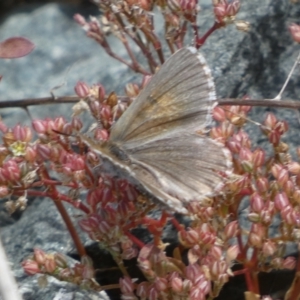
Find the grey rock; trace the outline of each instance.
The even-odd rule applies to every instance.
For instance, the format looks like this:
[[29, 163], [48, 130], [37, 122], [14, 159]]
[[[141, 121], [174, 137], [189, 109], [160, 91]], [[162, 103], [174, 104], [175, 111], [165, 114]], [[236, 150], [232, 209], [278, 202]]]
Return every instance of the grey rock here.
[[[81, 7], [53, 4], [49, 4], [42, 6], [26, 6], [17, 9], [1, 23], [1, 40], [15, 35], [27, 37], [35, 43], [36, 47], [34, 52], [28, 56], [17, 60], [0, 60], [0, 70], [4, 77], [0, 85], [0, 100], [43, 97], [48, 96], [51, 89], [66, 82], [65, 86], [55, 91], [56, 96], [73, 94], [73, 87], [79, 79], [91, 84], [99, 82], [103, 84], [108, 92], [114, 90], [121, 94], [126, 83], [132, 80], [141, 80], [138, 76], [127, 70], [125, 66], [109, 58], [95, 42], [87, 38], [82, 30], [72, 19], [72, 15], [77, 12], [98, 15], [97, 9], [84, 12]], [[284, 0], [271, 1], [273, 0], [244, 0], [238, 18], [250, 22], [251, 30], [247, 33], [239, 32], [231, 25], [214, 33], [201, 49], [207, 60], [215, 79], [218, 95], [222, 97], [240, 97], [246, 94], [253, 98], [274, 98], [280, 89], [299, 52], [299, 46], [291, 40], [287, 27], [292, 21], [299, 20], [300, 8]], [[18, 219], [11, 218], [1, 212], [1, 235], [23, 296], [25, 300], [60, 299], [96, 299], [101, 296], [90, 292], [82, 291], [71, 285], [50, 278], [47, 288], [38, 288], [36, 277], [29, 277], [24, 274], [20, 266], [21, 261], [32, 253], [33, 247], [38, 247], [48, 252], [63, 252], [71, 258], [75, 256], [76, 251], [63, 223], [50, 199], [36, 199]], [[289, 121], [290, 129], [289, 133], [285, 138], [292, 147], [293, 155], [299, 143], [299, 124], [295, 111], [281, 109], [276, 112], [279, 117]], [[30, 107], [30, 113], [34, 119], [63, 115], [70, 118], [70, 105], [49, 105], [41, 107]], [[12, 126], [18, 122], [29, 125], [30, 120], [25, 112], [18, 108], [1, 109], [1, 115], [7, 125]], [[213, 23], [213, 16], [208, 0], [201, 4], [200, 30], [204, 33]], [[284, 97], [294, 99], [298, 98], [300, 84], [297, 70], [285, 92]], [[250, 125], [248, 130], [258, 145], [265, 146], [267, 142], [261, 137], [259, 128]], [[266, 112], [276, 110], [269, 108], [254, 108], [250, 117], [257, 121], [262, 121]], [[126, 57], [123, 48], [113, 37], [109, 37], [112, 47], [119, 50], [121, 56]], [[76, 210], [68, 205], [68, 209], [76, 224]], [[92, 244], [83, 233], [81, 236], [86, 245]], [[165, 237], [177, 236], [170, 231]]]

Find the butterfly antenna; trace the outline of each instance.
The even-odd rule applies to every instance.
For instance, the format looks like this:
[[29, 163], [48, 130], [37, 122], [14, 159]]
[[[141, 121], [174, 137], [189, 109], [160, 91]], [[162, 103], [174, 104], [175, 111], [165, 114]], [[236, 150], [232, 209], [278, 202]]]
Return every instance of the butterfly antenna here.
[[53, 100], [56, 100], [57, 98], [57, 96], [55, 96], [54, 91], [59, 89], [66, 85], [67, 84], [67, 80], [65, 79], [69, 76], [68, 75], [73, 67], [77, 62], [78, 61], [74, 62], [71, 66], [70, 65], [67, 69], [62, 82], [58, 85], [53, 87], [50, 91], [50, 95], [52, 96]]
[[277, 101], [281, 100], [282, 95], [288, 83], [289, 82], [292, 75], [296, 67], [299, 63], [300, 59], [300, 51], [298, 55], [298, 56], [290, 72], [289, 73], [289, 74], [283, 86], [278, 95], [274, 98], [271, 100], [279, 100]]
[[33, 119], [31, 113], [29, 111], [27, 106], [26, 105], [23, 109], [25, 110], [30, 120], [33, 121]]

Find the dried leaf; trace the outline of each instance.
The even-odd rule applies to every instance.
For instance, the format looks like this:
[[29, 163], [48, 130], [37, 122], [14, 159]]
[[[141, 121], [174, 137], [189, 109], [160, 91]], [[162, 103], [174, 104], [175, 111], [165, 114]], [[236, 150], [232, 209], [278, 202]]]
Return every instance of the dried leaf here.
[[31, 41], [25, 38], [21, 37], [13, 37], [0, 42], [0, 58], [17, 58], [25, 56], [32, 52], [35, 46], [34, 45]]

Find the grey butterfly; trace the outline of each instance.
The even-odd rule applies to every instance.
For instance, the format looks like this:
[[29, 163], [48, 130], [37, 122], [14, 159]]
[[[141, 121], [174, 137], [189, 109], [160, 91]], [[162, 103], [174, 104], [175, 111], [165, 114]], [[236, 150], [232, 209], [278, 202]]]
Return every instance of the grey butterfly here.
[[174, 211], [184, 214], [188, 213], [185, 205], [191, 201], [200, 201], [206, 196], [214, 196], [215, 190], [222, 182], [222, 178], [219, 173], [230, 169], [230, 159], [226, 150], [223, 146], [206, 136], [201, 135], [195, 132], [201, 130], [211, 123], [211, 112], [216, 95], [213, 80], [204, 58], [199, 54], [195, 48], [181, 48], [166, 61], [144, 89], [112, 127], [108, 141], [103, 142], [95, 140], [84, 135], [79, 136], [90, 149], [99, 154], [103, 161], [101, 167], [120, 177], [125, 178], [154, 201], [158, 201]]

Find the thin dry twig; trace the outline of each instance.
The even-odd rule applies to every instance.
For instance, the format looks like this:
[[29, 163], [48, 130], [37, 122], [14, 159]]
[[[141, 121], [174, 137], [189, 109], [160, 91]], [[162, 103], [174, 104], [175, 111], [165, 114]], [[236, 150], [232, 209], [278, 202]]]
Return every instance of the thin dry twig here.
[[[222, 99], [217, 99], [216, 101], [219, 106], [231, 105], [246, 106], [272, 107], [277, 108], [300, 109], [300, 101], [294, 100], [289, 100], [285, 99], [278, 101], [268, 99], [264, 99], [246, 100], [238, 98], [226, 98]], [[53, 98], [54, 97], [34, 98], [29, 98], [13, 100], [6, 100], [0, 101], [0, 109], [13, 107], [26, 108], [29, 106], [57, 104], [75, 103], [80, 101], [80, 97], [76, 96], [64, 96]], [[126, 102], [130, 99], [126, 96], [118, 96], [118, 100]], [[108, 98], [108, 95], [104, 96]]]

